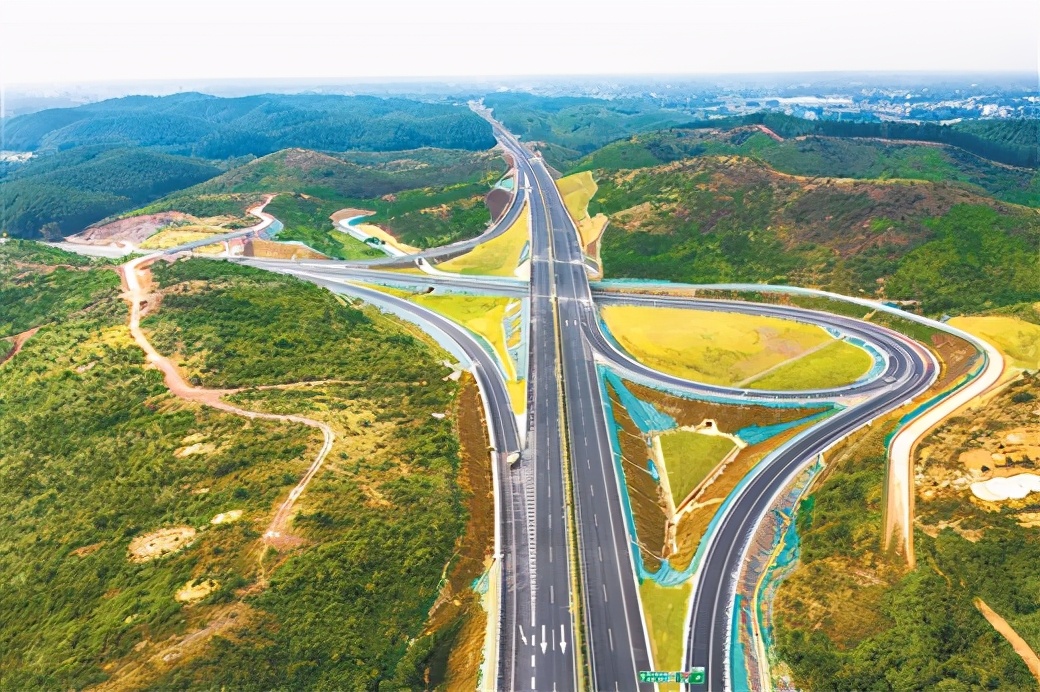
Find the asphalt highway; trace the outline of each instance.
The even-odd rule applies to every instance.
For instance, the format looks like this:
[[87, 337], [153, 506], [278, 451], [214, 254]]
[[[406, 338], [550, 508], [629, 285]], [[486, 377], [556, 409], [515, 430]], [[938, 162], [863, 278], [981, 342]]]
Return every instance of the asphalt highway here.
[[588, 338], [594, 342], [597, 352], [614, 366], [641, 380], [679, 390], [694, 395], [736, 396], [748, 401], [788, 401], [797, 402], [828, 401], [883, 392], [892, 388], [895, 380], [916, 377], [912, 366], [915, 350], [911, 351], [905, 336], [880, 326], [834, 314], [794, 307], [712, 299], [699, 299], [671, 296], [652, 296], [611, 291], [593, 293], [597, 305], [635, 305], [684, 308], [705, 311], [735, 313], [782, 318], [835, 329], [850, 337], [856, 337], [872, 346], [886, 358], [885, 368], [868, 379], [847, 386], [825, 389], [790, 391], [774, 391], [709, 385], [662, 373], [640, 363], [619, 349], [607, 339], [599, 325], [589, 331]]
[[[518, 164], [530, 181], [533, 258], [531, 276], [532, 299], [543, 306], [539, 312], [532, 311], [536, 323], [555, 306], [558, 337], [556, 344], [532, 343], [533, 372], [539, 372], [538, 358], [547, 358], [546, 351], [558, 349], [564, 403], [562, 419], [556, 411], [552, 420], [546, 411], [546, 423], [552, 425], [553, 438], [565, 432], [577, 538], [577, 561], [580, 568], [580, 594], [571, 594], [571, 599], [581, 599], [589, 687], [596, 690], [630, 690], [639, 688], [638, 671], [650, 669], [649, 653], [619, 490], [592, 348], [581, 328], [597, 324], [577, 233], [555, 185], [541, 160], [530, 155], [496, 126], [497, 133], [514, 152]], [[561, 458], [539, 456], [536, 450], [536, 463], [561, 467]], [[550, 679], [537, 689], [550, 689]], [[552, 567], [563, 574], [563, 567]], [[531, 403], [538, 404], [537, 394]]]
[[[494, 122], [499, 141], [513, 154], [520, 179], [514, 204], [489, 233], [501, 233], [526, 200], [531, 212], [530, 351], [526, 447], [522, 448], [509, 400], [493, 359], [463, 328], [413, 303], [348, 283], [352, 280], [394, 282], [379, 265], [391, 265], [401, 257], [365, 263], [371, 270], [349, 262], [295, 262], [243, 259], [243, 263], [298, 276], [333, 290], [389, 305], [439, 329], [463, 347], [481, 386], [501, 477], [502, 570], [498, 689], [569, 690], [582, 685], [595, 690], [653, 689], [638, 682], [638, 671], [652, 669], [627, 529], [621, 503], [622, 482], [615, 469], [596, 364], [598, 357], [638, 379], [695, 395], [739, 396], [743, 400], [831, 401], [845, 397], [852, 405], [790, 441], [761, 465], [747, 484], [728, 501], [715, 531], [707, 538], [689, 612], [684, 667], [705, 666], [708, 690], [729, 689], [728, 662], [735, 581], [747, 554], [748, 541], [777, 496], [811, 459], [855, 430], [923, 392], [936, 377], [936, 364], [923, 347], [889, 329], [828, 313], [776, 305], [591, 291], [576, 229], [543, 162], [525, 150]], [[669, 306], [775, 316], [828, 326], [869, 343], [885, 355], [885, 370], [876, 377], [845, 388], [791, 393], [716, 387], [658, 373], [621, 352], [603, 333], [595, 303]], [[525, 289], [516, 281], [470, 277], [399, 275], [398, 282], [520, 296]], [[576, 661], [575, 633], [584, 636], [580, 670]], [[520, 461], [510, 466], [505, 453], [520, 450]], [[467, 242], [466, 250], [492, 237], [487, 234]]]

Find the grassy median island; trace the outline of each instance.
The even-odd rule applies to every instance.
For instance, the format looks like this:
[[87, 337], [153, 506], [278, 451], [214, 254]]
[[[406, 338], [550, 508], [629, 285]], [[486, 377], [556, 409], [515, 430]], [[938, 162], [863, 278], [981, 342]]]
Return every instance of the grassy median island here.
[[[346, 306], [315, 286], [222, 262], [195, 260], [155, 268], [157, 295], [145, 324], [159, 350], [182, 357], [185, 369], [203, 385], [245, 387], [230, 398], [244, 408], [303, 414], [329, 422], [337, 439], [323, 469], [297, 502], [291, 543], [277, 551], [263, 548], [262, 533], [321, 445], [321, 436], [303, 425], [249, 420], [176, 400], [130, 338], [116, 272], [47, 251], [29, 262], [23, 244], [0, 244], [0, 292], [20, 299], [0, 302], [0, 336], [41, 327], [0, 370], [0, 498], [9, 512], [0, 533], [0, 569], [9, 579], [0, 595], [0, 689], [80, 688], [103, 682], [131, 688], [258, 687], [412, 688], [443, 673], [443, 649], [432, 644], [481, 628], [478, 611], [450, 611], [433, 625], [426, 619], [459, 555], [467, 556], [459, 585], [480, 571], [487, 530], [466, 528], [468, 514], [485, 508], [486, 482], [477, 480], [488, 461], [471, 450], [463, 463], [456, 424], [459, 384], [444, 378], [443, 355], [415, 332], [371, 310]], [[460, 675], [472, 675], [472, 665], [455, 663]], [[55, 321], [34, 306], [54, 306]], [[86, 268], [53, 269], [66, 261]]]
[[676, 504], [682, 502], [693, 490], [736, 446], [729, 437], [702, 434], [690, 431], [676, 431], [659, 436], [672, 495]]
[[854, 381], [867, 372], [873, 360], [863, 349], [836, 340], [822, 328], [791, 320], [734, 313], [638, 306], [605, 306], [600, 309], [603, 321], [619, 344], [636, 360], [667, 373], [710, 384], [768, 389], [775, 388], [808, 389], [840, 386]]

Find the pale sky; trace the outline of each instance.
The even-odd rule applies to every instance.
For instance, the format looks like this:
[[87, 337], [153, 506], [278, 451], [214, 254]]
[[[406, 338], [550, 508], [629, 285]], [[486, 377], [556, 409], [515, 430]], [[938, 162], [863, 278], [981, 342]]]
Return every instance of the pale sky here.
[[741, 73], [811, 71], [1037, 71], [1040, 3], [1035, 0], [750, 0], [446, 0], [441, 2], [410, 0], [5, 0], [0, 5], [0, 80], [6, 84], [185, 79], [286, 78], [350, 79], [363, 77]]

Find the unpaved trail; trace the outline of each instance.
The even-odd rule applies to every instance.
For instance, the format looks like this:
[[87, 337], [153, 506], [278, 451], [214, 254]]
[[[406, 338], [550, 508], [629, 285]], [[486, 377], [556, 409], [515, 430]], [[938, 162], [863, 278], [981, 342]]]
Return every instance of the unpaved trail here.
[[0, 366], [9, 360], [13, 359], [19, 352], [27, 341], [38, 332], [41, 327], [36, 327], [16, 335], [12, 339], [12, 346], [10, 351], [0, 356]]
[[275, 545], [288, 542], [285, 534], [294, 504], [320, 469], [334, 442], [335, 436], [331, 428], [323, 422], [301, 416], [264, 413], [246, 410], [223, 401], [222, 397], [235, 390], [208, 389], [194, 387], [187, 383], [175, 365], [154, 348], [140, 326], [141, 315], [148, 293], [145, 287], [150, 284], [150, 273], [148, 268], [162, 253], [158, 253], [131, 260], [120, 267], [126, 299], [130, 302], [130, 331], [136, 343], [145, 352], [147, 361], [163, 372], [165, 383], [170, 392], [182, 399], [251, 419], [286, 421], [305, 425], [321, 430], [324, 437], [323, 445], [305, 474], [277, 510], [264, 535], [264, 542]]
[[1040, 683], [1040, 659], [1024, 639], [1011, 627], [1009, 623], [991, 608], [980, 598], [975, 598], [974, 603], [976, 607], [996, 631], [1010, 643], [1015, 651], [1025, 663], [1036, 680]]
[[916, 566], [913, 543], [914, 505], [915, 484], [914, 479], [913, 456], [919, 441], [938, 425], [961, 409], [969, 405], [998, 383], [1004, 371], [1004, 361], [1000, 352], [983, 340], [977, 340], [988, 356], [987, 367], [972, 382], [927, 411], [900, 429], [892, 439], [889, 448], [889, 466], [887, 496], [887, 505], [885, 509], [884, 545], [887, 550], [894, 536], [897, 536], [911, 570]]

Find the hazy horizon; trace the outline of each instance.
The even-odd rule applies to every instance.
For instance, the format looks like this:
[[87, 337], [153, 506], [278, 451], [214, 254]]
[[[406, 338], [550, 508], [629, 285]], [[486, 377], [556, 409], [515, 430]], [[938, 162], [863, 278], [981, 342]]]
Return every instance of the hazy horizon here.
[[1037, 74], [1038, 3], [1016, 0], [937, 2], [930, 0], [855, 0], [839, 4], [812, 0], [798, 0], [780, 7], [764, 0], [739, 0], [693, 4], [661, 0], [646, 0], [635, 16], [624, 4], [535, 0], [520, 10], [465, 0], [447, 3], [389, 0], [376, 6], [300, 0], [291, 9], [271, 0], [251, 4], [247, 13], [231, 0], [162, 0], [146, 3], [112, 0], [88, 5], [67, 0], [14, 0], [5, 11], [0, 37], [4, 85], [9, 88], [113, 83], [286, 80], [350, 83], [527, 79], [575, 76], [611, 78], [807, 74], [824, 62], [831, 73], [916, 74]]

